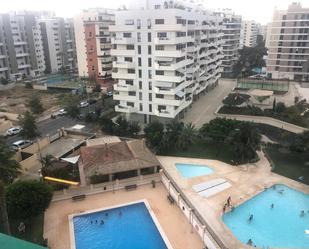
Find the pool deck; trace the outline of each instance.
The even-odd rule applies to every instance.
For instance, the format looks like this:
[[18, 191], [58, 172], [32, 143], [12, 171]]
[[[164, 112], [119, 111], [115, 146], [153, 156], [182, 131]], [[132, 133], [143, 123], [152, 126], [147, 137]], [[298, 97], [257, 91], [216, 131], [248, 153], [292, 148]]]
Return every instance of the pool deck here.
[[174, 249], [199, 249], [203, 248], [203, 243], [199, 236], [195, 233], [191, 233], [191, 226], [177, 205], [171, 205], [166, 198], [168, 192], [163, 185], [164, 184], [158, 183], [154, 189], [151, 185], [138, 186], [137, 190], [131, 191], [119, 190], [114, 192], [99, 193], [101, 194], [88, 195], [85, 200], [74, 202], [71, 199], [59, 201], [53, 201], [45, 212], [44, 233], [44, 237], [48, 238], [49, 246], [53, 249], [70, 249], [69, 219], [69, 215], [90, 210], [124, 204], [129, 202], [133, 202], [146, 199], [155, 215], [169, 241]]
[[[222, 209], [228, 197], [231, 195], [232, 205], [237, 206], [251, 198], [255, 195], [261, 192], [267, 187], [277, 184], [283, 184], [303, 192], [309, 194], [309, 186], [271, 172], [270, 165], [262, 152], [258, 152], [260, 159], [257, 163], [244, 165], [236, 167], [216, 160], [212, 160], [191, 158], [156, 156], [163, 167], [176, 183], [186, 196], [228, 248], [232, 249], [253, 248], [241, 243], [237, 239], [223, 222], [221, 218], [223, 213]], [[218, 178], [223, 178], [233, 185], [229, 188], [208, 198], [204, 198], [194, 191], [192, 187], [197, 184], [209, 181]], [[183, 178], [175, 166], [175, 163], [182, 163], [206, 165], [215, 171], [211, 174], [187, 179]]]

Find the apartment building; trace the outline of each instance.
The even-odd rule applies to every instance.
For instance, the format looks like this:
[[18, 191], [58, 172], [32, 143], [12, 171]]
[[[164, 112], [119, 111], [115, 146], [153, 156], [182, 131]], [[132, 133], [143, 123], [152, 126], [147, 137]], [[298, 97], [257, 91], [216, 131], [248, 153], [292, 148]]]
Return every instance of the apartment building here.
[[309, 8], [304, 8], [298, 3], [294, 3], [289, 6], [287, 10], [274, 10], [273, 19], [268, 28], [268, 32], [266, 45], [268, 49], [267, 70], [268, 75], [274, 79], [287, 78], [292, 80], [309, 81]]
[[40, 28], [35, 14], [23, 11], [0, 15], [0, 76], [9, 80], [16, 80], [30, 76], [33, 77], [40, 76], [45, 70], [45, 63]]
[[76, 63], [76, 55], [75, 40], [73, 19], [66, 19], [58, 17], [52, 16], [47, 16], [49, 17], [44, 17], [39, 20], [40, 28], [41, 29], [44, 52], [46, 68], [46, 73], [69, 72], [74, 72], [77, 66]]
[[241, 48], [245, 46], [248, 47], [255, 47], [257, 44], [257, 38], [259, 30], [259, 25], [257, 22], [250, 20], [245, 20], [242, 22], [241, 39]]
[[110, 53], [111, 47], [111, 39], [109, 29], [109, 25], [114, 25], [114, 10], [106, 9], [88, 9], [79, 14], [74, 17], [74, 22], [76, 46], [78, 69], [78, 73], [80, 77], [89, 77], [91, 80], [103, 85], [107, 85], [111, 82], [112, 70], [112, 58]]
[[233, 67], [236, 63], [239, 57], [240, 43], [241, 34], [242, 18], [241, 16], [234, 13], [229, 9], [225, 9], [216, 13], [218, 16], [222, 18], [223, 26], [223, 42], [222, 46], [224, 57], [222, 61], [223, 73], [226, 77], [232, 75]]
[[117, 100], [116, 111], [126, 113], [129, 119], [139, 120], [146, 123], [158, 119], [162, 121], [167, 121], [183, 115], [193, 101], [196, 96], [213, 88], [217, 83], [222, 71], [221, 64], [223, 56], [222, 47], [222, 20], [213, 13], [191, 3], [186, 3], [178, 1], [171, 1], [150, 0], [140, 2], [126, 10], [117, 11], [115, 17], [115, 24], [108, 29], [113, 33], [111, 54], [114, 58], [112, 76], [116, 81], [113, 98]]

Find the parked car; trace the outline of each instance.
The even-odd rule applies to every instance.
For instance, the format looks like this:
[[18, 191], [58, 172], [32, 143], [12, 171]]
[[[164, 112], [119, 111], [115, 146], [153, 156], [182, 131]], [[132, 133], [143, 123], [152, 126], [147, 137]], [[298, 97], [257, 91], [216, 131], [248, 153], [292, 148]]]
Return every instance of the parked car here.
[[9, 129], [8, 129], [5, 134], [5, 136], [12, 136], [20, 133], [22, 129], [21, 127], [13, 127]]
[[79, 107], [81, 108], [89, 106], [89, 103], [86, 101], [82, 101], [81, 103], [80, 101]]
[[63, 116], [67, 114], [67, 111], [64, 109], [60, 109], [58, 112], [59, 117], [60, 116]]
[[21, 140], [14, 142], [11, 147], [13, 150], [17, 151], [21, 149], [23, 149], [33, 144], [33, 142], [29, 140]]
[[89, 105], [95, 104], [97, 101], [96, 99], [89, 99], [88, 101]]
[[113, 92], [111, 91], [109, 91], [105, 94], [110, 97], [113, 96]]

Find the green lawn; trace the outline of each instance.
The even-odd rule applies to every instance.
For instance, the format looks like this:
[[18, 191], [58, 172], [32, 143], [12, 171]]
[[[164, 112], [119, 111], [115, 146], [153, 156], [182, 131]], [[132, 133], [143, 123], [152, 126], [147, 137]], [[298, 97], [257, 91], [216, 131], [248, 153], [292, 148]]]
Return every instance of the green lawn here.
[[292, 152], [287, 152], [272, 146], [266, 149], [267, 154], [268, 154], [274, 163], [275, 167], [273, 171], [276, 173], [292, 179], [309, 185], [309, 154]]
[[198, 142], [190, 147], [188, 150], [182, 151], [177, 150], [171, 151], [163, 154], [166, 156], [171, 156], [186, 157], [197, 158], [214, 159], [222, 161], [227, 163], [231, 163], [231, 160], [233, 160], [233, 153], [230, 146], [226, 144], [218, 142], [208, 141], [203, 143], [202, 142]]
[[[41, 245], [43, 241], [43, 230], [44, 218], [44, 214], [41, 214], [37, 216], [29, 219], [30, 220], [10, 220], [10, 225], [12, 236], [25, 240]], [[19, 233], [18, 228], [19, 225], [21, 221], [25, 223], [26, 227], [26, 229], [25, 233]]]

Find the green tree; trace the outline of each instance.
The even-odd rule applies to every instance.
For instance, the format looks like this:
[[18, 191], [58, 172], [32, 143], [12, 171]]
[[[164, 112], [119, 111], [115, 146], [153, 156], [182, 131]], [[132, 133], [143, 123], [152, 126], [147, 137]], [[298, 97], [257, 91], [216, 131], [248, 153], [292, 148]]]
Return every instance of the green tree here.
[[9, 149], [9, 147], [3, 142], [5, 141], [0, 141], [0, 179], [3, 183], [8, 184], [12, 182], [18, 176], [20, 168], [19, 164], [13, 157], [15, 153]]
[[9, 82], [7, 79], [2, 77], [0, 80], [0, 83], [3, 85], [7, 85]]
[[178, 148], [178, 146], [180, 143], [179, 141], [180, 135], [183, 129], [184, 125], [183, 123], [176, 120], [173, 120], [173, 121], [167, 124], [166, 126], [165, 139], [163, 144], [163, 148], [167, 150], [172, 149]]
[[38, 181], [18, 181], [8, 186], [6, 193], [6, 198], [8, 213], [10, 218], [17, 219], [24, 219], [36, 216], [44, 212], [49, 205], [52, 198], [52, 189], [47, 183]]
[[80, 96], [71, 94], [65, 94], [59, 97], [59, 104], [66, 110], [68, 115], [73, 118], [79, 118], [77, 117], [81, 114], [80, 113], [79, 103], [81, 99]]
[[130, 122], [129, 125], [128, 129], [129, 133], [129, 135], [134, 137], [134, 136], [138, 135], [138, 134], [141, 130], [141, 128], [138, 122]]
[[108, 134], [114, 134], [116, 124], [115, 126], [114, 122], [111, 119], [105, 116], [104, 116], [100, 119], [100, 123], [101, 129], [102, 131]]
[[185, 124], [181, 130], [180, 134], [179, 134], [177, 146], [179, 149], [184, 150], [188, 149], [196, 140], [197, 136], [197, 132], [194, 125], [191, 123], [187, 124]]
[[54, 160], [54, 157], [52, 155], [48, 154], [46, 155], [40, 159], [40, 160], [44, 167], [48, 167], [51, 166]]
[[232, 147], [234, 151], [235, 161], [241, 163], [242, 163], [246, 162], [255, 158], [256, 154], [256, 150], [260, 150], [261, 140], [261, 136], [257, 131], [255, 127], [251, 123], [247, 122], [241, 122], [237, 128], [231, 131], [229, 135], [226, 140]]
[[296, 139], [295, 139], [290, 146], [290, 150], [292, 151], [304, 153], [309, 151], [309, 131], [305, 131], [302, 133], [297, 135]]
[[211, 138], [216, 141], [224, 141], [229, 135], [232, 130], [236, 129], [240, 122], [235, 120], [228, 119], [222, 118], [216, 118], [207, 123], [205, 123], [199, 130], [199, 135], [200, 135], [202, 139], [206, 139], [207, 137]]
[[114, 131], [117, 136], [126, 136], [130, 133], [128, 132], [129, 126], [129, 122], [122, 116], [118, 116], [115, 123], [116, 123], [115, 130], [116, 131]]
[[28, 102], [28, 104], [32, 112], [32, 113], [37, 114], [39, 114], [43, 112], [44, 110], [43, 106], [40, 99], [39, 95], [35, 94], [31, 96]]
[[23, 114], [25, 115], [19, 117], [19, 122], [22, 129], [21, 134], [22, 137], [28, 139], [32, 139], [38, 136], [39, 134], [34, 116], [28, 111]]
[[149, 146], [155, 150], [159, 150], [161, 145], [164, 133], [164, 125], [161, 123], [157, 121], [155, 121], [146, 125], [146, 126], [144, 129], [146, 140]]
[[5, 188], [3, 183], [0, 179], [0, 231], [4, 232], [6, 234], [10, 234], [10, 228], [7, 211], [6, 203], [5, 192]]

